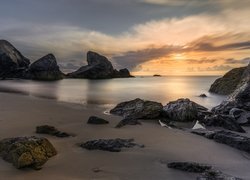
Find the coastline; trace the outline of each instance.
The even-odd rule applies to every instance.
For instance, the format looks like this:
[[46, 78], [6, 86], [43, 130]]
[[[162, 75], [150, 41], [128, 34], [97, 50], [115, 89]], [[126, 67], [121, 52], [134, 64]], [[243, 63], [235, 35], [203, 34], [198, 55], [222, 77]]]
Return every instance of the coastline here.
[[[121, 118], [116, 116], [104, 114], [105, 108], [94, 106], [86, 106], [75, 104], [60, 102], [49, 99], [45, 99], [11, 93], [0, 93], [0, 138], [4, 138], [20, 136], [43, 136], [50, 140], [57, 150], [58, 154], [47, 162], [40, 171], [28, 170], [17, 170], [10, 164], [0, 158], [0, 179], [25, 179], [29, 180], [36, 179], [60, 179], [64, 180], [93, 179], [180, 179], [187, 180], [195, 179], [196, 174], [189, 173], [168, 169], [165, 163], [173, 161], [191, 161], [210, 164], [225, 173], [240, 177], [246, 180], [250, 175], [248, 169], [250, 162], [242, 152], [234, 149], [222, 144], [219, 144], [190, 133], [175, 129], [169, 129], [161, 127], [157, 122], [151, 121], [142, 121], [142, 125], [134, 126], [127, 126], [120, 129], [114, 128]], [[105, 152], [101, 151], [90, 151], [80, 148], [75, 144], [86, 141], [100, 138], [134, 138], [137, 143], [145, 144], [145, 148], [139, 148], [125, 149], [118, 153]], [[41, 135], [35, 134], [35, 127], [44, 124], [52, 125], [60, 130], [75, 134], [76, 136], [62, 139], [47, 135]], [[106, 125], [90, 125], [86, 124], [88, 117], [94, 115], [109, 120], [110, 124]], [[98, 168], [102, 171], [97, 173], [93, 172], [93, 168]], [[249, 136], [249, 130], [247, 135]]]

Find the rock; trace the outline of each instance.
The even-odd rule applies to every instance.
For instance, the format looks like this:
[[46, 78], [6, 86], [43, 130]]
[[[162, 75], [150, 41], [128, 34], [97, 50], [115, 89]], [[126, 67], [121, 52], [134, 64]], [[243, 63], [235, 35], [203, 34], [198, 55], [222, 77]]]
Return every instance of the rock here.
[[65, 132], [62, 132], [56, 129], [55, 127], [47, 125], [43, 125], [41, 126], [37, 126], [36, 129], [36, 133], [41, 134], [47, 134], [58, 137], [66, 137], [73, 136]]
[[154, 119], [159, 117], [161, 113], [163, 107], [161, 103], [150, 101], [146, 101], [138, 98], [133, 100], [120, 103], [114, 108], [111, 110], [110, 111], [111, 114], [122, 116], [125, 118], [138, 119]]
[[202, 173], [206, 171], [211, 169], [213, 167], [208, 165], [192, 162], [172, 162], [167, 164], [168, 168], [170, 168], [184, 171], [189, 172], [198, 173]]
[[191, 133], [205, 137], [209, 139], [213, 139], [213, 138], [215, 134], [215, 132], [214, 131], [210, 131], [205, 129], [194, 129], [196, 130], [192, 130]]
[[244, 72], [246, 69], [246, 67], [242, 67], [240, 68], [236, 68], [231, 70], [227, 73], [221, 78], [217, 79], [211, 86], [209, 90], [209, 92], [226, 95], [230, 94], [235, 91], [242, 78], [242, 76]]
[[243, 126], [245, 125], [246, 126], [250, 125], [250, 112], [240, 109], [236, 108], [232, 108], [229, 112], [229, 116], [230, 115], [235, 118], [237, 123]]
[[200, 174], [197, 178], [197, 180], [242, 180], [242, 179], [229, 175], [225, 174], [222, 172], [215, 169], [211, 166], [193, 162], [171, 162], [173, 163], [168, 163], [168, 168], [171, 168], [188, 172], [194, 173], [198, 173]]
[[213, 138], [216, 142], [228, 145], [235, 148], [245, 152], [250, 153], [250, 138], [243, 136], [239, 135], [235, 133], [224, 131], [219, 131], [217, 132], [216, 132]]
[[198, 120], [199, 117], [204, 116], [204, 114], [208, 113], [208, 109], [188, 99], [178, 99], [177, 101], [173, 101], [168, 103], [168, 104], [163, 107], [163, 116], [173, 121], [188, 122]]
[[195, 134], [203, 136], [209, 139], [211, 139], [219, 143], [225, 144], [239, 150], [244, 151], [248, 153], [250, 153], [250, 138], [246, 137], [247, 136], [242, 136], [232, 132], [226, 131], [209, 131], [204, 129], [200, 129], [198, 130], [192, 130], [191, 132]]
[[153, 77], [160, 77], [162, 76], [158, 74], [154, 74]]
[[7, 78], [21, 78], [25, 75], [24, 74], [30, 63], [29, 59], [28, 59], [21, 54], [14, 46], [7, 41], [5, 40], [0, 40], [0, 78], [4, 79]]
[[197, 180], [243, 180], [243, 179], [229, 175], [223, 173], [223, 172], [216, 170], [210, 169], [212, 170], [208, 170], [204, 172], [201, 176], [197, 177]]
[[208, 96], [205, 94], [200, 94], [199, 97], [206, 98]]
[[0, 155], [4, 160], [13, 164], [18, 169], [23, 168], [30, 167], [28, 168], [40, 169], [42, 165], [46, 163], [49, 158], [56, 155], [57, 153], [55, 149], [51, 143], [45, 138], [35, 137], [16, 137], [18, 138], [14, 138], [4, 139], [0, 141]]
[[116, 125], [116, 128], [120, 128], [127, 125], [141, 125], [141, 123], [136, 119], [128, 118], [126, 118], [122, 120]]
[[60, 70], [55, 57], [53, 54], [49, 54], [39, 59], [30, 65], [29, 72], [29, 78], [36, 80], [45, 80], [49, 81], [54, 80], [59, 80], [63, 78], [63, 74]]
[[99, 54], [95, 52], [89, 51], [87, 54], [87, 61], [88, 65], [84, 66], [83, 66], [76, 71], [71, 73], [67, 74], [67, 77], [72, 78], [78, 78], [97, 79], [104, 79], [115, 78], [132, 77], [127, 69], [122, 69], [119, 71], [118, 71], [114, 69], [112, 64], [111, 63], [106, 57]]
[[84, 143], [80, 144], [80, 147], [90, 150], [100, 150], [114, 152], [120, 152], [122, 148], [131, 148], [135, 146], [142, 147], [140, 148], [144, 147], [144, 145], [140, 145], [133, 142], [135, 140], [131, 139], [122, 139], [119, 138], [115, 139], [103, 139], [88, 141]]
[[205, 125], [205, 126], [220, 127], [233, 131], [244, 133], [245, 133], [245, 130], [238, 124], [234, 118], [228, 115], [218, 114], [214, 114], [210, 115], [206, 115], [204, 119], [199, 119], [199, 122]]
[[107, 124], [110, 122], [108, 121], [103, 119], [95, 116], [91, 116], [91, 118], [90, 116], [87, 123], [90, 124]]

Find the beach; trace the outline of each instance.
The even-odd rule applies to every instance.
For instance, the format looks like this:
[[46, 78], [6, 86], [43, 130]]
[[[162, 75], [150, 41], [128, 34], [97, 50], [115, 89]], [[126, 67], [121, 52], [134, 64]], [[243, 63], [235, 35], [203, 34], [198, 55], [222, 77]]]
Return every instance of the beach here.
[[[181, 130], [161, 127], [156, 120], [146, 120], [142, 121], [142, 125], [130, 126], [126, 126], [120, 129], [114, 128], [121, 118], [121, 117], [105, 114], [106, 109], [104, 107], [92, 105], [85, 105], [61, 102], [51, 99], [44, 99], [25, 95], [10, 93], [0, 93], [0, 135], [1, 139], [6, 138], [24, 136], [36, 136], [45, 137], [51, 142], [58, 152], [58, 154], [47, 161], [39, 171], [28, 169], [17, 170], [12, 164], [0, 159], [0, 179], [17, 180], [28, 180], [59, 179], [63, 180], [104, 179], [119, 179], [123, 180], [136, 179], [168, 179], [189, 180], [197, 178], [197, 174], [184, 172], [167, 168], [167, 163], [174, 161], [189, 161], [210, 164], [225, 173], [245, 179], [249, 179], [250, 175], [249, 168], [250, 162], [246, 154], [233, 148]], [[80, 148], [77, 144], [85, 141], [97, 139], [108, 139], [110, 138], [134, 138], [136, 143], [145, 144], [145, 148], [132, 148], [124, 149], [120, 152], [109, 152], [97, 150], [92, 151]], [[35, 127], [46, 124], [51, 125], [62, 131], [75, 134], [75, 137], [60, 138], [47, 135], [35, 134]], [[88, 117], [93, 115], [104, 118], [110, 122], [108, 125], [93, 125], [87, 124]], [[249, 128], [244, 128], [249, 132]], [[249, 137], [249, 133], [245, 134]], [[98, 168], [98, 172], [94, 171]]]

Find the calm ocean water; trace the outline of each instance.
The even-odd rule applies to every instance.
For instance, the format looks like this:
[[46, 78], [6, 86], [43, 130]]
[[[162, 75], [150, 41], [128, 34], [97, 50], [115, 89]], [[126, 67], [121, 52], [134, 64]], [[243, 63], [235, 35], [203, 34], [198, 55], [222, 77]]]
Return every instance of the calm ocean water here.
[[[206, 107], [210, 108], [219, 104], [226, 97], [209, 93], [208, 90], [213, 81], [219, 77], [185, 77], [180, 76], [176, 77], [143, 77], [121, 79], [99, 80], [71, 79], [66, 79], [55, 82], [43, 82], [27, 80], [10, 80], [0, 81], [0, 92], [7, 92], [20, 93], [32, 96], [55, 99], [59, 101], [78, 103], [87, 105], [92, 104], [108, 106], [112, 106], [120, 102], [134, 99], [135, 98], [139, 98], [161, 102], [165, 105], [167, 102], [181, 98], [188, 98]], [[208, 98], [203, 98], [197, 97], [202, 93], [208, 94]]]

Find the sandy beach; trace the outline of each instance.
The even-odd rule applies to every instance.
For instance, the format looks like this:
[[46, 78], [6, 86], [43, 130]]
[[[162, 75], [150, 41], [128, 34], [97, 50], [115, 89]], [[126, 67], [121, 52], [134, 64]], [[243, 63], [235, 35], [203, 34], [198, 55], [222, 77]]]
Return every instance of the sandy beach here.
[[[250, 174], [249, 170], [250, 162], [246, 155], [240, 151], [204, 138], [181, 130], [164, 128], [154, 121], [143, 121], [142, 125], [132, 126], [127, 126], [120, 129], [113, 128], [122, 118], [116, 116], [103, 114], [104, 108], [58, 102], [54, 100], [43, 99], [17, 94], [0, 93], [0, 137], [4, 138], [22, 136], [41, 136], [35, 133], [35, 126], [47, 124], [52, 125], [60, 130], [75, 134], [75, 137], [63, 138], [59, 138], [46, 135], [42, 136], [48, 138], [57, 150], [58, 154], [47, 162], [42, 169], [38, 171], [28, 169], [22, 170], [18, 170], [11, 165], [0, 158], [0, 179], [17, 180], [28, 180], [59, 179], [63, 180], [104, 179], [120, 179], [124, 180], [135, 179], [159, 179], [188, 180], [194, 179], [197, 175], [167, 168], [166, 163], [173, 161], [191, 161], [210, 164], [225, 173], [240, 177], [246, 179], [250, 179]], [[134, 138], [137, 143], [144, 144], [146, 148], [137, 148], [123, 149], [122, 152], [115, 153], [96, 150], [91, 151], [80, 148], [75, 144], [98, 138]], [[90, 125], [86, 123], [90, 115], [95, 115], [111, 121], [109, 125]], [[96, 168], [102, 170], [97, 173], [92, 170]]]

